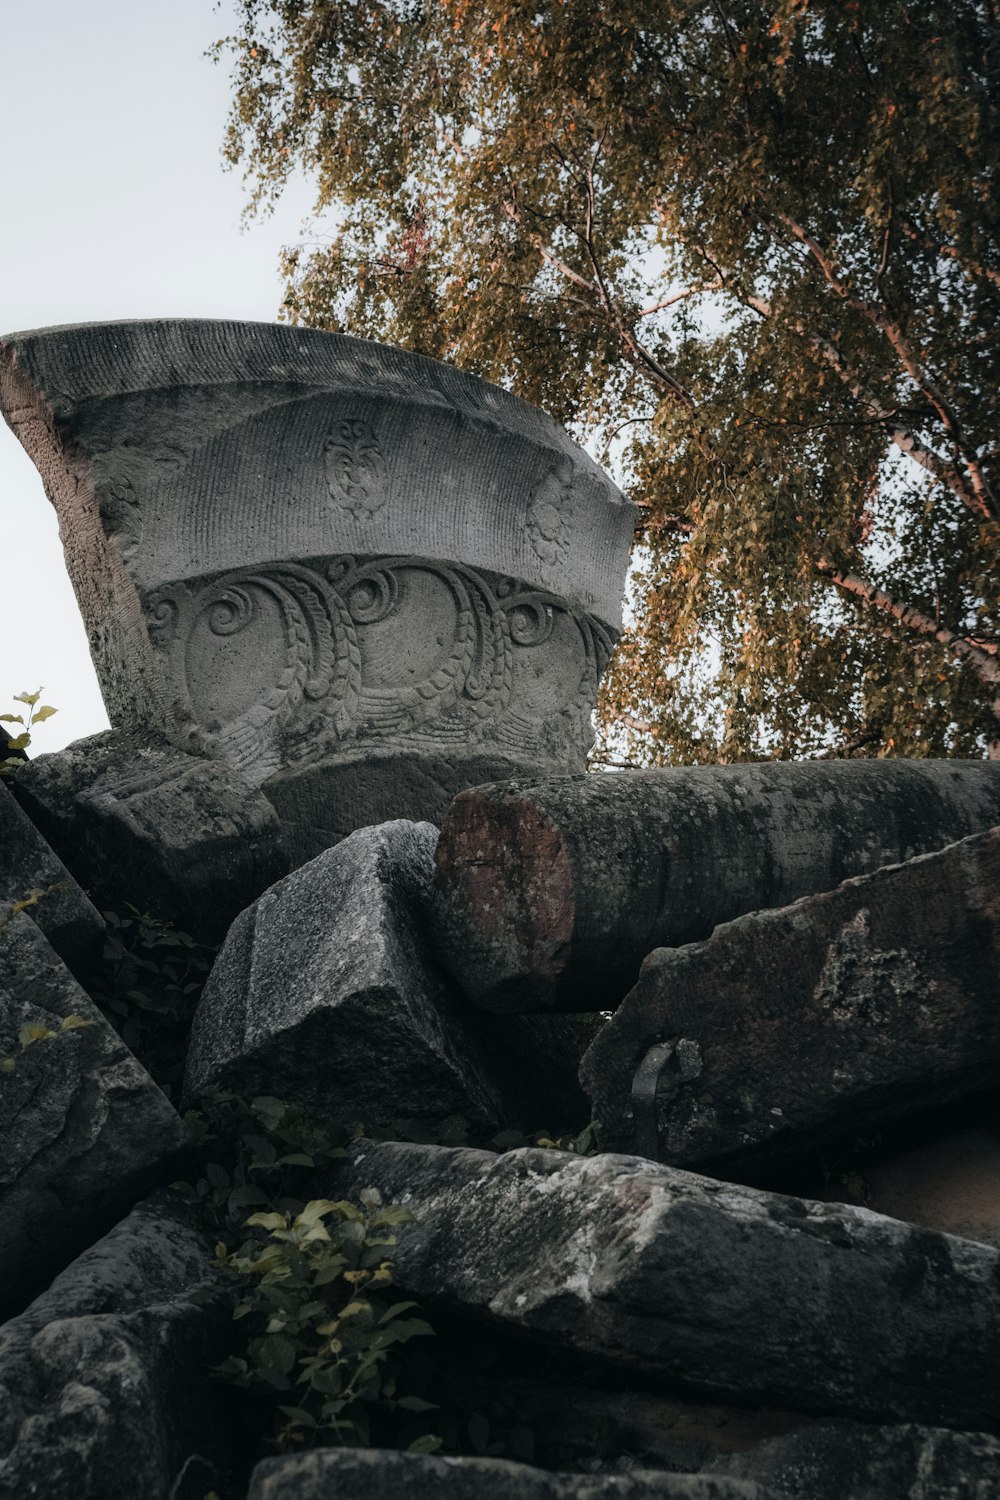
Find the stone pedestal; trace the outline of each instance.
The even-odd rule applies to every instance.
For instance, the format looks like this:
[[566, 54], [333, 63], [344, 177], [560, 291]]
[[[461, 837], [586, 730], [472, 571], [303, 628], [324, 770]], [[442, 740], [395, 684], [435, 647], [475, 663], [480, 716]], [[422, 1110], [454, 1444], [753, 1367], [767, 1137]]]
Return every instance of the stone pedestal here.
[[0, 401], [5, 417], [41, 471], [59, 518], [65, 549], [110, 718], [116, 728], [158, 732], [182, 749], [226, 761], [253, 782], [273, 791], [303, 858], [365, 820], [440, 815], [457, 788], [511, 773], [583, 768], [597, 686], [620, 623], [620, 601], [632, 530], [632, 509], [599, 468], [546, 415], [494, 386], [434, 361], [360, 340], [283, 326], [195, 321], [78, 325], [12, 335], [0, 342]]

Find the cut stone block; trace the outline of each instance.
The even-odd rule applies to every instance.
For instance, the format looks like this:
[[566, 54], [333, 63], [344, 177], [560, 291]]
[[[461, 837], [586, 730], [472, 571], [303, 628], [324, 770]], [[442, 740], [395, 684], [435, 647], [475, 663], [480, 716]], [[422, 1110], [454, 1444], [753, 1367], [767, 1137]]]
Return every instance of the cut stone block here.
[[[621, 601], [633, 529], [633, 509], [598, 466], [543, 412], [474, 376], [415, 354], [321, 331], [277, 325], [181, 320], [74, 326], [13, 334], [0, 340], [0, 409], [42, 474], [52, 501], [111, 722], [115, 727], [160, 733], [179, 747], [225, 761], [258, 786], [276, 776], [275, 801], [284, 810], [341, 804], [319, 827], [346, 832], [347, 806], [368, 806], [374, 821], [435, 811], [419, 802], [422, 757], [434, 800], [438, 760], [448, 764], [447, 788], [512, 772], [584, 768], [598, 683], [621, 623]], [[298, 859], [313, 852], [318, 825], [296, 820], [291, 829]]]
[[979, 1431], [1000, 1429], [1000, 1389], [995, 1378], [1000, 1349], [1000, 1253], [978, 1243], [911, 1227], [862, 1209], [818, 1203], [718, 1182], [634, 1157], [606, 1155], [589, 1158], [531, 1148], [496, 1157], [477, 1151], [362, 1141], [350, 1147], [348, 1163], [331, 1178], [338, 1196], [371, 1184], [415, 1216], [399, 1233], [393, 1276], [404, 1291], [450, 1313], [480, 1318], [564, 1352], [567, 1363], [587, 1354], [709, 1400], [761, 1403], [882, 1422], [912, 1421]]
[[712, 1461], [712, 1473], [758, 1481], [779, 1497], [807, 1497], [811, 1500], [990, 1500], [1000, 1492], [1000, 1442], [989, 1434], [953, 1432], [910, 1425], [887, 1427], [841, 1422], [821, 1422], [800, 1428], [743, 1453]]
[[167, 743], [107, 731], [35, 759], [17, 775], [15, 796], [98, 906], [122, 913], [128, 903], [174, 924], [207, 944], [221, 940], [235, 916], [289, 869], [289, 858], [279, 819], [269, 802], [230, 767], [180, 752]]
[[553, 1474], [527, 1465], [494, 1458], [463, 1458], [428, 1456], [385, 1450], [320, 1449], [307, 1453], [268, 1458], [256, 1466], [246, 1500], [330, 1500], [334, 1495], [356, 1500], [448, 1500], [777, 1500], [776, 1496], [754, 1483], [715, 1476], [636, 1472], [626, 1475]]
[[1000, 828], [775, 911], [758, 912], [719, 927], [706, 942], [651, 953], [635, 987], [590, 1046], [581, 1070], [607, 1145], [710, 1172], [755, 1179], [933, 1104], [968, 1095], [1000, 1082]]
[[457, 797], [442, 826], [431, 908], [435, 940], [444, 963], [474, 1002], [495, 1010], [609, 1010], [635, 982], [642, 959], [656, 946], [676, 946], [705, 938], [718, 923], [832, 888], [842, 880], [937, 848], [1000, 823], [1000, 762], [878, 761], [775, 763], [637, 771], [475, 787]]
[[200, 1500], [213, 1490], [222, 1491], [227, 1458], [222, 1450], [223, 1419], [216, 1389], [209, 1378], [209, 1366], [221, 1357], [230, 1317], [213, 1272], [210, 1246], [192, 1226], [182, 1203], [165, 1193], [145, 1203], [64, 1271], [44, 1295], [0, 1329], [0, 1497], [4, 1500], [135, 1500]]
[[16, 903], [29, 898], [36, 889], [46, 893], [30, 908], [33, 919], [61, 959], [76, 972], [87, 971], [99, 954], [105, 928], [104, 920], [4, 784], [0, 781], [0, 917]]
[[514, 1123], [531, 1130], [584, 1121], [587, 1111], [576, 1078], [578, 1051], [572, 1027], [544, 1018], [483, 1018], [484, 1024], [450, 992], [426, 946], [424, 911], [438, 830], [400, 820], [358, 831], [271, 889], [233, 925], [200, 1001], [191, 1034], [184, 1088], [188, 1101], [213, 1085], [247, 1094], [266, 1093], [304, 1105], [321, 1116], [384, 1125], [406, 1117], [437, 1123], [454, 1113], [487, 1130]]
[[[75, 981], [27, 914], [19, 913], [0, 929], [0, 1055], [8, 1060], [0, 1076], [0, 1317], [8, 1315], [150, 1190], [174, 1177], [189, 1140], [183, 1121]], [[38, 1027], [52, 1033], [23, 1046], [21, 1027]]]

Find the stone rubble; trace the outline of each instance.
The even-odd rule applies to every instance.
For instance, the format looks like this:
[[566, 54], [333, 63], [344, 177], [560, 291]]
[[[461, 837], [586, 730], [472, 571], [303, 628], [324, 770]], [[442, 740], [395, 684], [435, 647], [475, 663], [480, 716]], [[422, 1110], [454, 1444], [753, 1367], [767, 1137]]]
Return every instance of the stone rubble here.
[[[0, 1103], [0, 1317], [10, 1315], [153, 1188], [174, 1178], [190, 1143], [181, 1119], [55, 954], [39, 928], [22, 911], [0, 930]], [[22, 1027], [39, 1027], [50, 1033], [24, 1045]]]
[[438, 832], [431, 824], [399, 820], [359, 831], [277, 884], [236, 920], [211, 973], [192, 1026], [184, 1095], [191, 1102], [208, 1087], [224, 1087], [248, 1095], [267, 1093], [304, 1106], [324, 1118], [384, 1125], [409, 1117], [432, 1123], [457, 1114], [482, 1131], [518, 1124], [525, 1128], [583, 1123], [586, 1112], [576, 1079], [579, 1051], [572, 1028], [561, 1018], [480, 1018], [457, 1001], [426, 946], [422, 918]]
[[395, 1277], [405, 1291], [453, 1315], [477, 1318], [571, 1353], [600, 1357], [624, 1370], [695, 1390], [708, 1401], [742, 1400], [881, 1422], [912, 1421], [971, 1430], [1000, 1430], [1000, 1388], [994, 1376], [1000, 1354], [1000, 1252], [974, 1242], [908, 1226], [862, 1209], [799, 1199], [716, 1181], [634, 1157], [521, 1149], [498, 1156], [466, 1149], [361, 1141], [349, 1147], [348, 1162], [330, 1185], [340, 1196], [370, 1185], [415, 1215], [395, 1254]]
[[288, 871], [290, 861], [278, 817], [265, 798], [229, 767], [180, 752], [162, 741], [125, 735], [113, 730], [84, 739], [59, 752], [39, 756], [18, 773], [11, 786], [18, 801], [98, 907], [123, 914], [127, 904], [169, 921], [204, 943], [219, 942], [236, 916], [256, 897]]
[[[776, 910], [757, 912], [718, 927], [707, 941], [650, 953], [636, 985], [592, 1043], [580, 1069], [609, 1150], [638, 1150], [678, 1166], [754, 1181], [775, 1180], [779, 1169], [832, 1154], [847, 1138], [879, 1129], [914, 1112], [1000, 1084], [1000, 828]], [[637, 1072], [657, 1046], [664, 1053], [645, 1099]]]
[[72, 1263], [29, 1308], [0, 1327], [0, 1500], [164, 1500], [202, 1500], [212, 1489], [221, 1489], [228, 1465], [218, 1391], [208, 1377], [208, 1367], [220, 1357], [230, 1315], [212, 1268], [210, 1250], [174, 1194], [162, 1194], [139, 1205], [115, 1228]]
[[77, 974], [90, 968], [98, 956], [105, 930], [104, 920], [58, 857], [26, 815], [4, 783], [0, 782], [0, 919], [18, 903], [30, 898], [35, 890], [44, 893], [29, 909], [34, 920], [60, 958]]
[[607, 1010], [634, 985], [643, 959], [652, 949], [704, 940], [719, 923], [830, 889], [845, 879], [925, 853], [1000, 823], [1000, 762], [878, 760], [684, 767], [501, 783], [472, 789], [457, 796], [441, 828], [430, 914], [435, 943], [445, 965], [475, 1004], [500, 1011]]
[[[597, 688], [618, 631], [633, 509], [598, 467], [543, 412], [455, 368], [367, 342], [300, 328], [181, 320], [57, 328], [0, 338], [0, 409], [43, 472], [114, 729], [18, 766], [0, 796], [0, 1500], [384, 1500], [996, 1500], [1000, 1482], [1000, 762], [904, 761], [736, 765], [583, 776]], [[208, 1233], [167, 1183], [188, 1165], [189, 1130], [94, 1003], [117, 995], [99, 908], [125, 915], [131, 906], [222, 948], [187, 1038], [199, 966], [133, 994], [127, 1032], [171, 1090], [186, 1055], [188, 1103], [214, 1085], [259, 1095], [254, 1129], [298, 1102], [328, 1123], [362, 1121], [377, 1135], [508, 1140], [599, 1125], [557, 1149], [491, 1151], [355, 1139], [344, 1156], [293, 1151], [274, 1166], [313, 1176], [310, 1193], [353, 1198], [372, 1186], [412, 1216], [365, 1250], [434, 1324], [405, 1374], [432, 1397], [374, 1413], [373, 1435], [434, 1428], [480, 1457], [314, 1446], [266, 1457], [257, 1396], [213, 1381], [211, 1368], [246, 1342]], [[237, 1214], [267, 1196], [236, 1167], [209, 1157], [195, 1195]], [[280, 1398], [288, 1343], [270, 1349]], [[281, 1134], [240, 1148], [275, 1157]], [[269, 1307], [266, 1341], [288, 1327]]]

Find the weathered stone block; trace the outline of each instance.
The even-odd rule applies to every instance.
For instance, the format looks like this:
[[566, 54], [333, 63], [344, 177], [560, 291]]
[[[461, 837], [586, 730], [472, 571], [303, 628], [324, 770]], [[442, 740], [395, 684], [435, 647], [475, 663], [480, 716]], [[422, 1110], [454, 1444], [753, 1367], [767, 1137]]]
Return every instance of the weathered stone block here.
[[717, 924], [760, 908], [780, 906], [881, 866], [927, 852], [1000, 823], [1000, 762], [849, 761], [801, 764], [774, 763], [625, 772], [475, 787], [457, 797], [442, 827], [431, 909], [435, 938], [442, 960], [474, 1002], [501, 1011], [610, 1009], [634, 983], [643, 957], [656, 946], [675, 946], [705, 938]]
[[[278, 775], [277, 803], [373, 803], [377, 820], [425, 811], [408, 800], [420, 778], [403, 769], [411, 755], [449, 763], [448, 787], [472, 784], [492, 759], [494, 776], [549, 767], [583, 768], [598, 681], [617, 633], [633, 510], [594, 462], [546, 415], [508, 393], [442, 363], [348, 337], [293, 327], [191, 320], [85, 325], [14, 334], [0, 341], [0, 408], [41, 472], [59, 514], [66, 555], [113, 725], [159, 733], [181, 747], [227, 761], [257, 786]], [[302, 823], [300, 855], [313, 851], [316, 829]], [[401, 760], [386, 778], [378, 761]], [[324, 829], [344, 829], [344, 812]]]
[[391, 1495], [397, 1500], [778, 1500], [753, 1482], [711, 1476], [644, 1473], [610, 1476], [557, 1474], [500, 1459], [425, 1456], [388, 1450], [327, 1449], [266, 1459], [254, 1469], [247, 1500], [326, 1500], [334, 1495], [357, 1500], [384, 1500]]
[[0, 1328], [0, 1496], [5, 1500], [131, 1500], [138, 1494], [153, 1500], [200, 1500], [212, 1490], [222, 1490], [224, 1429], [217, 1396], [208, 1376], [209, 1366], [220, 1358], [229, 1317], [212, 1270], [211, 1250], [174, 1195], [163, 1194], [137, 1207], [121, 1224], [73, 1263], [29, 1309]]
[[754, 1177], [828, 1149], [844, 1136], [868, 1131], [919, 1109], [1000, 1083], [1000, 828], [778, 910], [755, 913], [718, 927], [706, 942], [651, 953], [637, 984], [589, 1048], [581, 1070], [607, 1143], [697, 1169]]
[[[0, 1222], [0, 1317], [9, 1315], [87, 1244], [110, 1227], [139, 1198], [174, 1175], [189, 1138], [180, 1117], [83, 992], [30, 919], [22, 912], [0, 929], [0, 1053], [8, 1062], [0, 1077]], [[21, 1027], [42, 1027], [51, 1034], [22, 1047]], [[87, 1024], [60, 1029], [70, 1016]]]
[[415, 1214], [394, 1247], [394, 1277], [403, 1289], [449, 1311], [493, 1322], [564, 1351], [567, 1362], [587, 1353], [635, 1373], [655, 1376], [702, 1398], [790, 1406], [807, 1412], [995, 1431], [1000, 1427], [1000, 1394], [995, 1377], [1000, 1348], [1000, 1254], [990, 1247], [908, 1226], [861, 1209], [813, 1202], [722, 1183], [633, 1157], [607, 1155], [589, 1158], [529, 1148], [497, 1157], [470, 1150], [358, 1142], [333, 1182], [338, 1195], [371, 1184]]
[[245, 1094], [266, 1093], [304, 1105], [322, 1116], [384, 1124], [407, 1116], [434, 1123], [456, 1113], [482, 1129], [516, 1122], [529, 1129], [583, 1121], [587, 1113], [576, 1081], [577, 1051], [572, 1030], [543, 1018], [477, 1018], [449, 990], [426, 946], [424, 912], [438, 830], [401, 820], [358, 831], [271, 889], [235, 922], [205, 988], [192, 1028], [184, 1093], [191, 1100], [209, 1086], [231, 1087]]
[[290, 868], [287, 847], [279, 820], [271, 804], [240, 775], [226, 766], [183, 753], [165, 742], [108, 731], [79, 741], [60, 752], [39, 756], [17, 775], [16, 797], [98, 906], [122, 912], [128, 903], [167, 919], [205, 943], [220, 941], [234, 917]]
[[46, 893], [31, 909], [31, 916], [61, 959], [75, 971], [85, 970], [96, 960], [106, 926], [98, 912], [4, 784], [0, 782], [0, 918], [14, 903], [28, 899], [36, 888]]
[[713, 1473], [757, 1481], [779, 1497], [807, 1497], [811, 1500], [991, 1500], [1000, 1490], [1000, 1442], [989, 1434], [955, 1432], [909, 1425], [890, 1427], [828, 1421], [809, 1425], [771, 1440], [747, 1452], [712, 1461]]

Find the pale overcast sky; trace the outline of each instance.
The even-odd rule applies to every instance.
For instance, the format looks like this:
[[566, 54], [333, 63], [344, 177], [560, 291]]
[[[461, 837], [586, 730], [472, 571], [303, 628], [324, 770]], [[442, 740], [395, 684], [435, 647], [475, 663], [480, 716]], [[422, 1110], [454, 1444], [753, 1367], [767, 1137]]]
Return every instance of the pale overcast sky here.
[[[227, 71], [203, 56], [212, 42], [232, 29], [230, 0], [27, 0], [0, 0], [0, 54], [3, 64], [0, 123], [5, 146], [0, 176], [0, 332], [64, 323], [152, 316], [199, 316], [273, 320], [281, 298], [276, 255], [281, 244], [294, 240], [310, 203], [305, 184], [272, 219], [240, 229], [243, 190], [238, 174], [223, 172], [220, 152], [228, 101]], [[63, 565], [55, 518], [33, 466], [4, 423], [0, 423], [0, 713], [13, 693], [41, 686], [60, 712], [38, 730], [32, 753], [54, 749], [107, 725], [76, 604]]]

